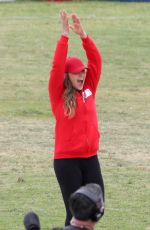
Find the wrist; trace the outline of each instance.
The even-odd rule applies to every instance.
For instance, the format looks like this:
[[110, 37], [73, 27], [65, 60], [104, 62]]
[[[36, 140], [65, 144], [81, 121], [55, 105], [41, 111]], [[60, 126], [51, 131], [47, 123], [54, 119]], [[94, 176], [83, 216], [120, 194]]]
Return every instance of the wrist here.
[[87, 35], [84, 31], [81, 35], [80, 33], [80, 38], [83, 39], [87, 37]]
[[63, 31], [65, 32], [62, 32], [62, 35], [66, 37], [69, 37], [69, 33], [67, 31]]

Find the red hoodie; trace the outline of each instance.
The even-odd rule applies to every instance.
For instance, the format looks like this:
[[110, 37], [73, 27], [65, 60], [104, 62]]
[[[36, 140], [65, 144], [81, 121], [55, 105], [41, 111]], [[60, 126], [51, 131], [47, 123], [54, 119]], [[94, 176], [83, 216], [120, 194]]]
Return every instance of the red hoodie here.
[[72, 118], [68, 118], [64, 113], [64, 101], [63, 97], [64, 89], [64, 72], [68, 49], [68, 38], [62, 35], [57, 44], [53, 60], [52, 67], [50, 74], [49, 85], [48, 89], [52, 110], [56, 120], [55, 133], [55, 142], [54, 159], [67, 158], [87, 158], [96, 155], [99, 148], [99, 139], [100, 135], [98, 129], [98, 123], [95, 102], [95, 95], [97, 86], [100, 78], [102, 63], [101, 56], [99, 52], [94, 43], [89, 36], [88, 36], [82, 40], [82, 44], [87, 56], [88, 62], [88, 69], [83, 89], [81, 92], [76, 91], [76, 105], [75, 116]]

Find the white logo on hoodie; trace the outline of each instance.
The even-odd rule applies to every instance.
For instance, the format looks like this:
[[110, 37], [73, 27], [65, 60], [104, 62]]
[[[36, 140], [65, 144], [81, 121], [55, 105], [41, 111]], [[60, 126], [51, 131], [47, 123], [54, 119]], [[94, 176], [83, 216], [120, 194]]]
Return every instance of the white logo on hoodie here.
[[90, 89], [86, 89], [86, 90], [82, 92], [83, 101], [85, 102], [85, 99], [92, 95], [92, 91], [91, 93]]

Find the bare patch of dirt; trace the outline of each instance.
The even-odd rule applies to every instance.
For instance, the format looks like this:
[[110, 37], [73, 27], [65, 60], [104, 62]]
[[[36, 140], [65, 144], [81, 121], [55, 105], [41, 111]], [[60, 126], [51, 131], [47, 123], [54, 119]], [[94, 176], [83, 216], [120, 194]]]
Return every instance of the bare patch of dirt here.
[[150, 144], [149, 140], [150, 134], [150, 130], [148, 124], [140, 123], [132, 123], [128, 124], [125, 122], [119, 122], [117, 123], [113, 122], [109, 123], [109, 122], [104, 124], [101, 128], [101, 143], [100, 154], [107, 156], [111, 158], [114, 158], [129, 162], [134, 164], [134, 166], [141, 167], [141, 168], [150, 169], [150, 164], [149, 166], [150, 158]]
[[54, 137], [54, 123], [49, 120], [22, 119], [4, 120], [1, 119], [0, 124], [1, 136], [0, 143], [1, 141], [0, 159], [0, 163], [1, 173], [6, 174], [11, 172], [19, 175], [18, 181], [22, 176], [23, 172], [29, 168], [33, 170], [38, 168], [41, 170], [48, 167], [51, 163], [50, 159], [54, 158], [53, 157]]

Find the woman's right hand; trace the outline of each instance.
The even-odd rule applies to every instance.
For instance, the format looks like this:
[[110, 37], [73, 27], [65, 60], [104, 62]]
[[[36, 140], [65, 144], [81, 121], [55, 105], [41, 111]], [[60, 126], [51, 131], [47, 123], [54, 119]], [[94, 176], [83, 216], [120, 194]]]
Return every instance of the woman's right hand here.
[[67, 37], [68, 37], [69, 31], [69, 27], [68, 16], [66, 12], [66, 10], [65, 12], [64, 10], [60, 12], [60, 18], [62, 26], [62, 34]]

